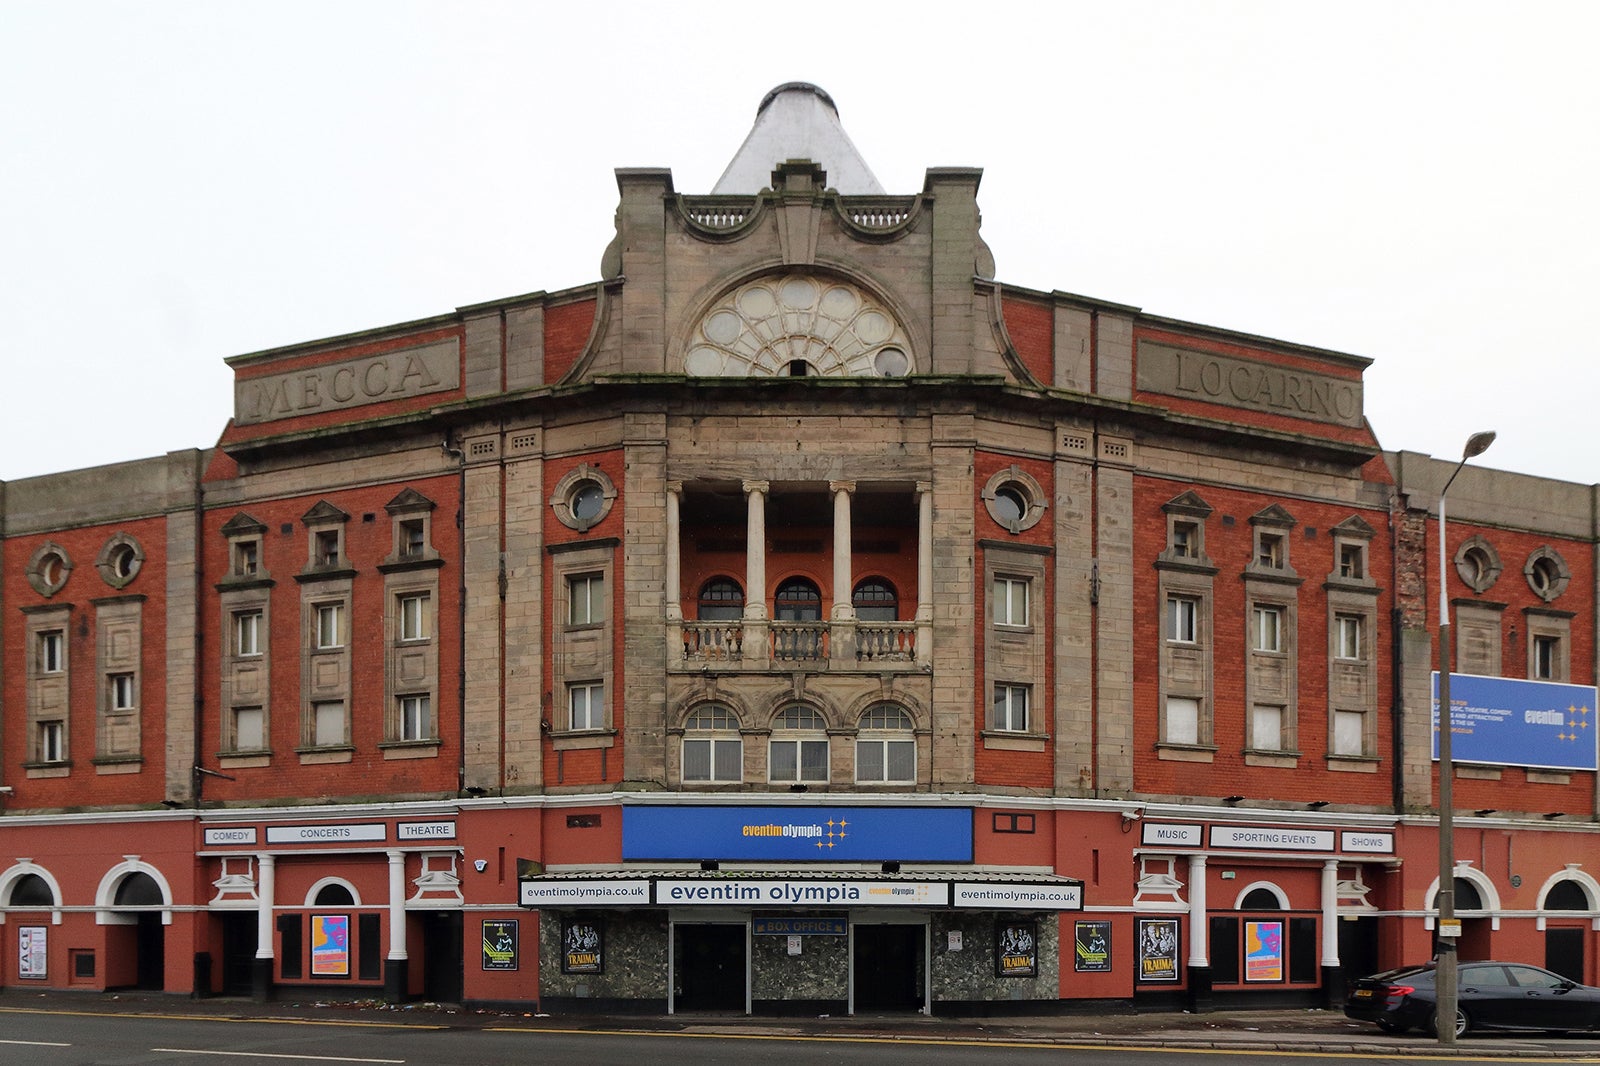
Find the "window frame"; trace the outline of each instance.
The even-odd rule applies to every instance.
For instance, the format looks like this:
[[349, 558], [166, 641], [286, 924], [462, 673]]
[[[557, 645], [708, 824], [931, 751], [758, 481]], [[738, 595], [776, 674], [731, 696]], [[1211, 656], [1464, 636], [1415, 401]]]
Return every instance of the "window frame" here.
[[[250, 752], [268, 750], [268, 736], [266, 706], [258, 704], [249, 704], [228, 707], [228, 721], [230, 752]], [[253, 713], [258, 719], [259, 744], [247, 746], [241, 742], [241, 732], [240, 725], [241, 717]]]
[[[602, 678], [567, 682], [567, 726], [569, 732], [597, 732], [607, 728], [606, 721], [605, 683]], [[581, 694], [583, 705], [583, 724], [579, 725], [577, 704]]]
[[66, 672], [66, 650], [65, 629], [50, 629], [37, 632], [37, 671], [39, 675], [56, 675]]
[[[867, 709], [858, 720], [854, 757], [855, 761], [853, 779], [858, 785], [900, 785], [917, 783], [918, 759], [915, 720], [908, 711], [896, 704], [877, 703]], [[894, 762], [890, 752], [908, 750], [910, 755], [910, 775], [903, 777], [891, 777], [890, 772]], [[863, 774], [863, 751], [876, 750], [882, 777], [868, 777]], [[888, 725], [892, 711], [896, 724]]]
[[1346, 612], [1336, 612], [1334, 618], [1333, 660], [1341, 662], [1367, 662], [1366, 615]]
[[[350, 746], [350, 732], [351, 726], [348, 699], [313, 699], [309, 705], [306, 725], [305, 746], [314, 749], [328, 749], [341, 748]], [[326, 741], [322, 737], [325, 712], [334, 711], [338, 712], [340, 737], [336, 740]]]
[[40, 763], [61, 763], [67, 761], [67, 735], [66, 724], [64, 720], [58, 718], [35, 721], [34, 735], [36, 748], [34, 754]]
[[[680, 742], [680, 779], [684, 784], [713, 785], [742, 783], [745, 778], [743, 740], [740, 719], [733, 709], [721, 703], [700, 704], [686, 717]], [[690, 749], [704, 746], [706, 772], [704, 776], [690, 774]], [[738, 773], [734, 776], [719, 772], [737, 765]], [[730, 750], [734, 754], [731, 759], [725, 758]]]
[[989, 728], [997, 732], [1028, 733], [1032, 731], [1031, 685], [1008, 682], [996, 682], [993, 687]]
[[[1287, 612], [1283, 605], [1270, 603], [1254, 603], [1252, 607], [1252, 651], [1264, 654], [1281, 654], [1285, 652], [1284, 637]], [[1271, 626], [1266, 625], [1268, 618], [1272, 619]]]
[[[1017, 575], [996, 573], [992, 583], [992, 594], [994, 601], [992, 619], [995, 626], [1010, 629], [1031, 629], [1031, 579]], [[1020, 591], [1020, 609], [1017, 601]]]
[[1198, 596], [1182, 592], [1168, 592], [1166, 599], [1166, 607], [1164, 627], [1166, 642], [1172, 644], [1195, 645], [1200, 643], [1200, 630], [1199, 621], [1202, 599]]
[[129, 671], [117, 671], [106, 675], [107, 683], [107, 710], [113, 712], [132, 712], [138, 709], [137, 675]]
[[396, 739], [401, 742], [421, 742], [436, 739], [436, 730], [433, 719], [430, 693], [407, 693], [396, 696]]
[[396, 594], [396, 617], [397, 639], [402, 644], [426, 643], [431, 640], [433, 633], [431, 605], [432, 595], [426, 591], [407, 590]]
[[[824, 719], [813, 707], [793, 706], [784, 709], [774, 718], [768, 744], [768, 781], [779, 784], [827, 784], [831, 779], [831, 746]], [[786, 775], [778, 772], [779, 760], [776, 756], [780, 748], [792, 748], [793, 772]], [[819, 744], [822, 756], [820, 762], [806, 759], [808, 748], [814, 753]], [[795, 724], [789, 720], [798, 716], [796, 711], [809, 716], [804, 724]]]
[[605, 573], [601, 570], [586, 570], [566, 575], [567, 595], [567, 627], [572, 628], [603, 625], [606, 621]]
[[[263, 654], [261, 635], [264, 612], [259, 608], [249, 608], [230, 612], [233, 620], [233, 634], [234, 654], [235, 658], [257, 658]], [[245, 639], [248, 634], [249, 640]]]
[[[346, 647], [343, 619], [345, 613], [343, 601], [317, 603], [313, 605], [313, 645], [316, 651], [333, 651]], [[332, 633], [330, 638], [328, 622], [332, 621]]]

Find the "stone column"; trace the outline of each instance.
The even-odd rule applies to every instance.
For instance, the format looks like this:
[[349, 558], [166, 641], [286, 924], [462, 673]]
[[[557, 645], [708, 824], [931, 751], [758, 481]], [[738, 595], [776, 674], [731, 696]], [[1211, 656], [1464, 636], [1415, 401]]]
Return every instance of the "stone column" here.
[[747, 498], [746, 575], [743, 652], [746, 661], [761, 662], [768, 658], [768, 614], [765, 599], [766, 584], [765, 547], [765, 504], [769, 483], [763, 480], [745, 480], [742, 486]]
[[395, 1003], [401, 1002], [405, 993], [405, 981], [407, 958], [406, 941], [405, 888], [405, 852], [391, 849], [387, 854], [388, 862], [388, 951], [384, 967], [384, 993], [386, 1002]]
[[1344, 984], [1341, 974], [1341, 964], [1338, 945], [1338, 860], [1326, 860], [1321, 871], [1321, 955], [1322, 983], [1325, 1004], [1332, 1010], [1341, 1001]]
[[852, 529], [851, 496], [855, 488], [855, 481], [829, 481], [829, 487], [833, 495], [833, 580], [829, 651], [830, 661], [854, 662], [857, 652], [856, 616], [853, 605], [852, 566]]
[[257, 933], [258, 944], [252, 968], [252, 998], [257, 1002], [268, 1002], [271, 993], [274, 962], [273, 922], [275, 899], [275, 857], [269, 854], [259, 854], [256, 859]]
[[933, 520], [933, 494], [931, 482], [920, 481], [915, 484], [918, 512], [918, 549], [916, 627], [916, 660], [919, 665], [930, 666], [932, 662], [933, 628], [933, 575], [934, 571], [933, 548], [934, 525]]
[[681, 598], [681, 502], [683, 487], [681, 481], [668, 481], [665, 485], [665, 518], [664, 585], [665, 615], [667, 630], [667, 656], [669, 663], [680, 664], [684, 658], [683, 617]]
[[1190, 948], [1188, 959], [1188, 981], [1192, 1009], [1197, 1012], [1209, 1011], [1211, 1004], [1211, 977], [1209, 963], [1207, 880], [1207, 860], [1204, 854], [1189, 855]]

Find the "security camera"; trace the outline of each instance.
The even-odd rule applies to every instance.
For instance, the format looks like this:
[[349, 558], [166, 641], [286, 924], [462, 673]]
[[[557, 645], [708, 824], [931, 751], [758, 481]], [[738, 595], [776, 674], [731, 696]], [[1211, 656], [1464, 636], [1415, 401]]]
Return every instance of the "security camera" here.
[[1129, 821], [1139, 820], [1143, 816], [1140, 811], [1132, 809], [1128, 809], [1121, 812], [1122, 820]]
[[0, 794], [5, 794], [9, 795], [14, 793], [14, 787], [10, 786], [0, 786]]

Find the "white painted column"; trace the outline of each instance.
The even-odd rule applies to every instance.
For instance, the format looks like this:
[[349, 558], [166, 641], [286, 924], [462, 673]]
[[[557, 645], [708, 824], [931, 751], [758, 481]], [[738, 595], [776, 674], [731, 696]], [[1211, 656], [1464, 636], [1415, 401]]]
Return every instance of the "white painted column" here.
[[1209, 967], [1208, 926], [1208, 910], [1206, 872], [1206, 856], [1202, 854], [1189, 855], [1190, 949], [1188, 965], [1192, 967]]
[[388, 854], [388, 886], [389, 890], [388, 909], [389, 913], [388, 960], [406, 960], [405, 877], [405, 852], [391, 849]]
[[259, 960], [272, 960], [275, 956], [273, 945], [274, 941], [273, 915], [275, 904], [275, 856], [268, 854], [259, 854], [256, 858], [256, 880], [258, 943], [255, 958]]
[[1322, 927], [1321, 947], [1322, 953], [1321, 966], [1326, 967], [1336, 967], [1340, 965], [1338, 949], [1337, 860], [1326, 860], [1323, 865], [1321, 877]]
[[666, 483], [665, 510], [665, 554], [664, 595], [666, 607], [666, 617], [669, 622], [682, 621], [681, 588], [681, 570], [680, 513], [683, 487], [681, 481], [670, 481]]
[[931, 482], [920, 481], [916, 483], [918, 514], [918, 542], [916, 632], [916, 661], [921, 665], [931, 665], [933, 654], [933, 495]]
[[765, 499], [770, 487], [768, 481], [746, 480], [742, 486], [747, 498], [747, 531], [746, 542], [747, 562], [744, 618], [751, 620], [764, 620], [768, 617], [765, 599], [766, 584], [765, 547]]
[[854, 619], [853, 599], [851, 495], [856, 487], [855, 481], [829, 481], [829, 487], [833, 494], [833, 582], [831, 619], [837, 621]]

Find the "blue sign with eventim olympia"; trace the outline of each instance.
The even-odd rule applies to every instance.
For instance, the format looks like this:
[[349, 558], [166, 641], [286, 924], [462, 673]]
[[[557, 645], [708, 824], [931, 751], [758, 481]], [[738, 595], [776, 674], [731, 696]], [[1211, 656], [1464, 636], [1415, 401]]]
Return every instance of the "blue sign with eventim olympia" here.
[[651, 805], [623, 807], [623, 860], [685, 861], [725, 859], [820, 862], [865, 862], [901, 861], [969, 863], [973, 861], [973, 816], [971, 807], [899, 808], [832, 806], [803, 807], [765, 806], [697, 807]]
[[[1451, 673], [1451, 736], [1453, 761], [1562, 770], [1597, 770], [1597, 688], [1590, 686]], [[1439, 756], [1438, 672], [1432, 674], [1432, 754], [1436, 761]]]

